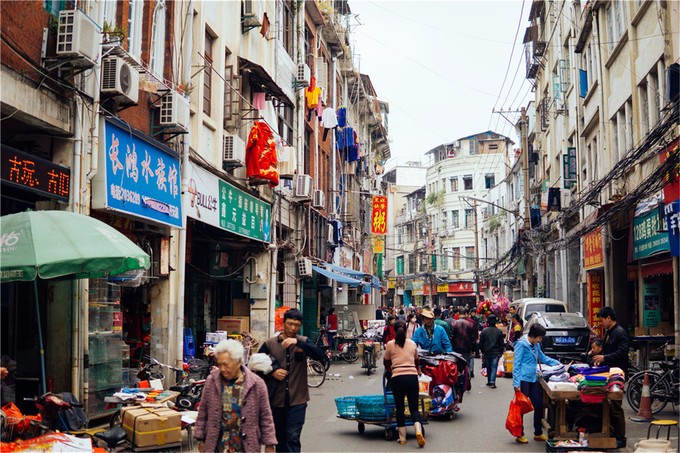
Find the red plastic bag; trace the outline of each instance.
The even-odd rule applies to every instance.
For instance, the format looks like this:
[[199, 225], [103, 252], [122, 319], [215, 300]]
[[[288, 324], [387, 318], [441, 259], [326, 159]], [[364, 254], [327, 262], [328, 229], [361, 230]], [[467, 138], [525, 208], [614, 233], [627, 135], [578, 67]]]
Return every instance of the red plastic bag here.
[[521, 411], [521, 415], [534, 411], [533, 405], [530, 399], [524, 394], [520, 391], [515, 391], [515, 400], [519, 406]]
[[510, 433], [514, 437], [519, 437], [522, 435], [523, 427], [523, 422], [520, 403], [519, 404], [515, 398], [510, 403], [508, 414], [507, 414], [505, 427]]

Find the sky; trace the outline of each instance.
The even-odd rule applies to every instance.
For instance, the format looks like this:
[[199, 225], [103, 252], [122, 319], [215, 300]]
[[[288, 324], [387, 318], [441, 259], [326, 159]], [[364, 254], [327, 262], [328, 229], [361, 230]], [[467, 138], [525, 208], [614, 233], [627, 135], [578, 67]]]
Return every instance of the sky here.
[[[391, 158], [387, 163], [387, 169], [417, 159], [426, 164], [425, 153], [437, 146], [470, 135], [489, 130], [508, 136], [519, 146], [514, 127], [499, 115], [492, 113], [493, 109], [518, 110], [534, 97], [526, 78], [522, 40], [527, 26], [531, 0], [503, 0], [499, 1], [465, 0], [431, 1], [353, 0], [348, 2], [354, 16], [350, 23], [355, 62], [362, 73], [369, 75], [379, 98], [390, 103], [389, 126]], [[514, 121], [519, 114], [510, 113], [505, 116]]]

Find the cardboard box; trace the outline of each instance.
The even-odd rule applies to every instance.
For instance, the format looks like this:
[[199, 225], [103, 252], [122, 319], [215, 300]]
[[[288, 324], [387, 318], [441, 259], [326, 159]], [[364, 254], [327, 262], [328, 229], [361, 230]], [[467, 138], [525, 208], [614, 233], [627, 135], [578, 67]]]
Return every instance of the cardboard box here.
[[133, 445], [137, 447], [162, 446], [169, 444], [177, 443], [181, 441], [181, 413], [170, 409], [163, 405], [151, 404], [144, 404], [139, 406], [123, 407], [122, 412], [123, 428], [127, 435], [127, 440]]
[[221, 331], [225, 331], [229, 334], [240, 334], [244, 331], [250, 331], [250, 316], [225, 316], [217, 319], [217, 330]]

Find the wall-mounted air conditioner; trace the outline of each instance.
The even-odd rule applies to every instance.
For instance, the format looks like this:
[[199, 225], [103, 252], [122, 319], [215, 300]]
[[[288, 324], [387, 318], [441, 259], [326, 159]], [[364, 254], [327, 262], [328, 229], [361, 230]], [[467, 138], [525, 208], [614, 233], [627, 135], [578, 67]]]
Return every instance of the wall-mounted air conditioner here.
[[277, 167], [280, 179], [293, 179], [296, 172], [296, 151], [294, 147], [290, 146], [282, 146], [277, 156], [278, 160]]
[[101, 93], [104, 94], [112, 95], [122, 103], [137, 104], [138, 100], [139, 84], [139, 73], [122, 59], [114, 56], [103, 59], [101, 73]]
[[316, 190], [313, 192], [313, 196], [312, 205], [314, 208], [321, 209], [325, 208], [325, 193], [320, 190]]
[[97, 30], [97, 25], [84, 13], [77, 9], [60, 11], [59, 16], [57, 30], [56, 56], [61, 57], [68, 57], [82, 60], [79, 62], [75, 60], [72, 64], [88, 66], [93, 66], [100, 52], [100, 47], [101, 37]]
[[298, 273], [300, 277], [312, 277], [312, 263], [311, 259], [307, 258], [301, 258], [297, 261]]
[[257, 5], [256, 4], [257, 0], [243, 0], [243, 10], [242, 25], [249, 29], [261, 26], [261, 23], [258, 17]]
[[227, 170], [230, 168], [244, 166], [245, 164], [245, 157], [246, 149], [245, 143], [238, 135], [233, 135], [225, 134], [223, 138], [223, 169]]
[[306, 63], [298, 63], [297, 70], [296, 79], [296, 83], [298, 87], [305, 87], [309, 86], [311, 78], [311, 71], [309, 67]]
[[295, 182], [294, 197], [299, 201], [311, 201], [312, 197], [312, 188], [313, 182], [311, 176], [304, 174], [298, 174], [295, 178]]
[[189, 100], [175, 91], [173, 91], [161, 97], [160, 115], [159, 124], [167, 129], [172, 129], [183, 132], [188, 132], [189, 126], [189, 118], [190, 114], [189, 109]]

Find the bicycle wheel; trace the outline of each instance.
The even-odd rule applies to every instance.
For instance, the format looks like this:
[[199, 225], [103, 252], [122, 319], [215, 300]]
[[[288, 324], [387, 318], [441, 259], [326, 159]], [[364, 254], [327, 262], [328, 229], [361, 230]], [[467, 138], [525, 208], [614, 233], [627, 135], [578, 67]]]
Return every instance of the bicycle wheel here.
[[342, 354], [341, 357], [348, 363], [353, 363], [357, 361], [358, 359], [358, 347], [356, 343], [353, 342], [349, 344], [349, 345], [346, 353]]
[[321, 386], [325, 380], [326, 376], [326, 372], [323, 365], [319, 362], [308, 358], [307, 366], [307, 370], [308, 386], [313, 388], [317, 388]]
[[641, 397], [645, 372], [648, 376], [651, 401], [651, 410], [654, 415], [664, 409], [671, 395], [671, 390], [669, 384], [659, 373], [646, 371], [648, 372], [641, 371], [632, 376], [629, 381], [626, 393], [627, 400], [630, 406], [635, 412], [639, 411]]

